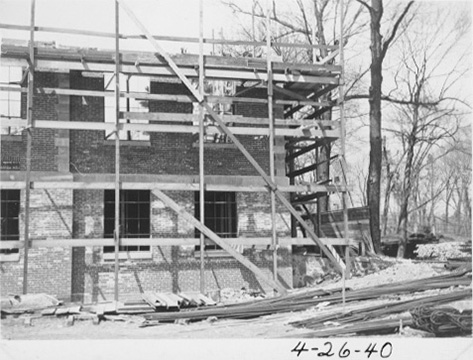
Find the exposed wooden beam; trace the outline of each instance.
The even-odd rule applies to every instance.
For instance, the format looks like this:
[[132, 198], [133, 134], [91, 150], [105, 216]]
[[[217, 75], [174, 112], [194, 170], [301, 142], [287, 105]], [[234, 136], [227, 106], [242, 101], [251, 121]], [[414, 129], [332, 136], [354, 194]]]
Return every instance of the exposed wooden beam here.
[[33, 98], [35, 63], [34, 30], [35, 22], [35, 0], [31, 0], [30, 4], [30, 36], [29, 49], [28, 84], [27, 103], [26, 152], [26, 174], [25, 178], [24, 223], [24, 245], [23, 272], [23, 294], [28, 294], [28, 264], [30, 229], [30, 194], [31, 172], [32, 150], [32, 135], [34, 121], [33, 102]]
[[294, 204], [297, 204], [306, 203], [319, 197], [320, 195], [320, 193], [312, 193], [314, 194], [305, 195], [301, 195], [293, 198], [291, 202]]
[[114, 219], [114, 295], [115, 301], [119, 301], [119, 259], [120, 235], [120, 210], [121, 206], [120, 201], [120, 143], [119, 135], [120, 131], [120, 80], [121, 64], [119, 44], [119, 5], [117, 1], [115, 1], [115, 52], [114, 56], [115, 68], [114, 76], [115, 78], [114, 100], [115, 110], [115, 155], [114, 160], [115, 164], [114, 195], [115, 200]]
[[[80, 96], [103, 97], [114, 97], [114, 91], [99, 91], [89, 90], [53, 88], [41, 87], [34, 90], [35, 94], [48, 94], [59, 95]], [[131, 98], [143, 100], [170, 101], [185, 102], [187, 103], [195, 101], [194, 97], [187, 95], [152, 94], [141, 92], [121, 92], [120, 96], [124, 98]], [[228, 104], [239, 103], [255, 103], [266, 104], [268, 99], [249, 98], [224, 96], [216, 96], [210, 95], [205, 97], [208, 102], [215, 102]], [[315, 106], [331, 106], [331, 102], [323, 101], [275, 100], [275, 104], [282, 105], [295, 105], [299, 104]], [[27, 88], [19, 88], [14, 86], [0, 85], [0, 90], [14, 92], [27, 92]]]
[[[40, 69], [51, 69], [78, 70], [94, 72], [113, 72], [114, 64], [94, 63], [85, 61], [81, 62], [77, 62], [56, 60], [51, 60], [37, 59], [37, 67]], [[261, 71], [225, 70], [215, 69], [205, 69], [205, 77], [209, 79], [245, 80], [256, 81], [267, 81], [267, 74]], [[318, 76], [299, 74], [288, 74], [278, 73], [274, 75], [274, 81], [279, 82], [294, 82], [338, 85], [338, 78], [325, 76]], [[160, 67], [149, 65], [130, 65], [122, 64], [122, 72], [128, 74], [150, 76], [166, 76], [173, 77], [174, 73], [171, 68], [162, 66]], [[3, 55], [2, 62], [5, 66], [28, 66], [26, 59], [10, 58]], [[186, 77], [198, 79], [198, 71], [193, 68], [183, 68], [182, 72]]]
[[[31, 189], [80, 189], [84, 190], [91, 189], [114, 189], [115, 185], [113, 181], [93, 181], [89, 182], [79, 181], [31, 181]], [[121, 181], [120, 184], [121, 189], [128, 190], [149, 190], [158, 189], [164, 191], [199, 191], [199, 183], [184, 183], [136, 182], [131, 182]], [[330, 192], [341, 191], [346, 188], [341, 186], [314, 184], [305, 184], [303, 185], [279, 185], [277, 189], [281, 192]], [[205, 191], [210, 191], [225, 192], [229, 191], [240, 192], [262, 192], [267, 191], [267, 186], [261, 185], [251, 185], [209, 184], [205, 185]], [[0, 181], [0, 189], [25, 189], [25, 183], [21, 181]]]
[[[62, 129], [77, 130], [93, 130], [114, 131], [116, 127], [115, 123], [97, 122], [66, 121], [44, 120], [36, 120], [33, 127], [36, 128]], [[199, 125], [175, 125], [153, 124], [127, 123], [119, 123], [118, 128], [122, 131], [139, 131], [167, 133], [198, 133], [199, 129]], [[302, 129], [293, 129], [275, 128], [276, 136], [299, 137], [299, 136], [336, 138], [340, 135], [338, 130]], [[269, 136], [269, 128], [247, 127], [231, 127], [231, 131], [236, 135], [261, 136]], [[26, 126], [26, 120], [1, 117], [0, 119], [5, 126]], [[206, 133], [210, 135], [221, 133], [220, 127], [214, 126], [207, 126]]]
[[[115, 34], [113, 33], [64, 28], [37, 26], [33, 29], [38, 32], [45, 32], [65, 34], [89, 36], [100, 37], [115, 38]], [[255, 46], [264, 46], [265, 42], [257, 42], [237, 40], [220, 39], [210, 38], [204, 38], [203, 41], [206, 44], [236, 45], [240, 46], [244, 45]], [[277, 46], [293, 48], [308, 48], [334, 50], [338, 49], [338, 46], [334, 45], [305, 44], [300, 43], [273, 42], [273, 46]], [[191, 37], [168, 36], [152, 35], [155, 40], [178, 42], [196, 43], [199, 42], [199, 38]], [[28, 31], [31, 27], [22, 25], [10, 24], [4, 24], [0, 24], [0, 28], [10, 30], [24, 30]], [[119, 34], [120, 39], [130, 39], [134, 40], [139, 39], [146, 39], [145, 35], [127, 34]]]
[[288, 162], [292, 161], [296, 158], [311, 151], [315, 149], [319, 146], [317, 143], [313, 143], [313, 144], [307, 146], [291, 154], [286, 156], [286, 162]]
[[[140, 120], [160, 121], [171, 122], [198, 122], [198, 115], [183, 113], [154, 113], [132, 112], [124, 112], [121, 114], [121, 118]], [[338, 121], [324, 120], [315, 120], [307, 121], [295, 119], [281, 119], [275, 118], [275, 124], [277, 127], [290, 126], [312, 126], [322, 128], [327, 127], [338, 128], [340, 124]], [[268, 118], [253, 117], [244, 117], [241, 115], [222, 115], [221, 117], [224, 123], [261, 125], [268, 125], [269, 122]]]
[[[200, 221], [203, 225], [205, 222], [205, 175], [204, 148], [205, 126], [205, 112], [203, 107], [200, 103], [199, 108], [199, 185], [199, 207]], [[204, 50], [203, 25], [203, 0], [199, 0], [199, 87], [198, 89], [201, 96], [204, 97], [204, 88], [205, 80], [204, 76], [205, 72]], [[200, 289], [201, 293], [205, 293], [205, 235], [200, 231], [199, 243], [200, 247]]]
[[308, 166], [294, 171], [287, 174], [287, 176], [291, 178], [302, 175], [308, 172], [313, 171], [318, 168], [318, 164], [313, 164]]
[[[114, 238], [85, 238], [83, 239], [41, 239], [29, 240], [30, 248], [43, 248], [60, 247], [64, 248], [81, 247], [91, 247], [114, 246]], [[195, 246], [199, 245], [199, 238], [123, 238], [120, 245], [127, 246], [157, 246], [161, 247], [172, 246]], [[239, 238], [226, 238], [222, 240], [229, 245], [233, 246], [237, 245], [248, 246], [271, 246], [271, 237], [241, 237]], [[279, 240], [281, 246], [301, 245], [313, 245], [313, 241], [308, 238], [302, 238], [280, 237]], [[0, 241], [0, 249], [20, 249], [24, 248], [24, 241]], [[346, 245], [345, 239], [341, 238], [321, 238], [324, 242], [333, 246], [341, 246]], [[350, 246], [356, 246], [360, 241], [349, 239]]]
[[[310, 94], [307, 97], [307, 99], [318, 99], [329, 92], [338, 87], [338, 85], [334, 84], [330, 84], [323, 86], [320, 90]], [[284, 114], [285, 117], [290, 117], [303, 108], [306, 105], [299, 105], [298, 103], [298, 105], [286, 110]], [[336, 103], [335, 101], [332, 103]]]

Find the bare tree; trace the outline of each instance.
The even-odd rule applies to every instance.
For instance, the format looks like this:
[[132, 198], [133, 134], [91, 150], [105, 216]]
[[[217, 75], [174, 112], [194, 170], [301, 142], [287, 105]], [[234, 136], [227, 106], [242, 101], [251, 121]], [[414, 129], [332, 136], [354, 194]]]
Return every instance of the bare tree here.
[[394, 40], [401, 24], [414, 2], [410, 1], [394, 22], [394, 24], [384, 41], [381, 32], [381, 22], [384, 10], [382, 0], [371, 0], [371, 5], [362, 0], [356, 0], [361, 4], [366, 7], [370, 14], [371, 44], [371, 64], [370, 68], [371, 82], [369, 90], [370, 120], [369, 124], [370, 132], [369, 136], [370, 142], [370, 155], [368, 185], [368, 204], [370, 212], [370, 233], [376, 253], [380, 251], [381, 234], [380, 229], [380, 209], [381, 187], [382, 157], [382, 133], [381, 135], [382, 122], [381, 101], [383, 77], [383, 62], [386, 56], [387, 51]]
[[[429, 156], [433, 156], [433, 150], [438, 149], [446, 140], [454, 137], [459, 128], [463, 111], [458, 104], [465, 103], [453, 95], [455, 86], [460, 78], [469, 70], [469, 66], [461, 66], [465, 60], [466, 52], [452, 54], [455, 48], [454, 33], [440, 20], [445, 19], [445, 14], [438, 14], [435, 24], [425, 21], [420, 21], [412, 32], [404, 34], [399, 46], [399, 65], [393, 79], [395, 86], [389, 94], [403, 99], [403, 103], [394, 103], [395, 112], [391, 121], [385, 127], [401, 144], [403, 151], [403, 167], [399, 192], [400, 206], [398, 221], [398, 231], [402, 232], [402, 241], [399, 247], [398, 256], [403, 257], [408, 236], [409, 215], [421, 211], [420, 217], [425, 220], [426, 205], [433, 202], [443, 191], [434, 192], [423, 184], [421, 177], [427, 170]], [[458, 62], [452, 62], [450, 57], [455, 58]]]

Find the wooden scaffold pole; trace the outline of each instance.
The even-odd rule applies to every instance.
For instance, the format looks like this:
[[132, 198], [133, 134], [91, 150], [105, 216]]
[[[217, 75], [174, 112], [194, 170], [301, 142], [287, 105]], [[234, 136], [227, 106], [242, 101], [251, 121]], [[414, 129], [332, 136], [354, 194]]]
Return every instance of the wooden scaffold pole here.
[[350, 248], [348, 238], [349, 237], [348, 230], [348, 206], [346, 176], [345, 166], [346, 162], [346, 126], [344, 112], [344, 38], [343, 34], [344, 10], [344, 0], [339, 0], [340, 12], [340, 16], [339, 55], [341, 68], [339, 90], [339, 100], [340, 122], [340, 145], [341, 159], [340, 163], [342, 172], [341, 180], [343, 185], [342, 194], [343, 222], [344, 226], [343, 235], [346, 243], [345, 250], [345, 258], [346, 270], [342, 273], [343, 281], [343, 289], [342, 294], [343, 300], [343, 304], [345, 304], [345, 279], [350, 277]]
[[114, 266], [114, 297], [115, 301], [119, 301], [119, 257], [120, 235], [120, 142], [119, 133], [120, 103], [120, 83], [119, 79], [120, 71], [119, 33], [119, 5], [118, 1], [115, 1], [115, 210], [114, 233], [114, 253], [115, 257]]
[[[205, 183], [204, 160], [204, 135], [205, 127], [204, 129], [205, 112], [202, 104], [199, 104], [199, 199], [200, 221], [203, 225], [205, 222]], [[204, 96], [204, 76], [203, 31], [203, 0], [199, 0], [199, 5], [199, 92], [202, 97]], [[203, 232], [200, 232], [200, 290], [203, 295], [205, 292], [205, 236]]]
[[31, 0], [30, 38], [29, 49], [28, 85], [27, 102], [27, 122], [26, 133], [27, 137], [26, 152], [26, 170], [25, 191], [24, 236], [24, 253], [23, 276], [23, 294], [28, 294], [28, 259], [30, 220], [30, 197], [31, 175], [32, 138], [33, 125], [34, 83], [35, 59], [34, 34], [35, 14], [35, 0]]
[[[173, 60], [160, 46], [149, 32], [142, 24], [131, 10], [125, 3], [124, 0], [117, 0], [125, 11], [138, 27], [144, 34], [154, 48], [159, 54], [168, 64], [177, 77], [181, 80], [198, 102], [204, 106], [207, 112], [215, 121], [220, 129], [232, 140], [235, 145], [253, 166], [257, 171], [270, 189], [273, 189], [282, 204], [288, 209], [307, 231], [310, 236], [318, 245], [322, 247], [324, 252], [327, 256], [334, 264], [340, 272], [345, 270], [345, 265], [332, 246], [326, 244], [320, 239], [314, 233], [286, 198], [278, 189], [276, 185], [265, 172], [254, 158], [226, 125], [219, 114], [209, 105]], [[225, 249], [242, 263], [242, 259], [233, 251]], [[282, 286], [278, 285], [275, 289], [279, 290]], [[275, 283], [274, 280], [270, 280]]]
[[[272, 64], [271, 29], [271, 20], [270, 16], [272, 9], [272, 1], [267, 0], [266, 29], [266, 38], [267, 78], [268, 115], [269, 125], [269, 156], [270, 178], [272, 183], [275, 183], [275, 135], [274, 113], [273, 104], [273, 83]], [[272, 243], [271, 245], [273, 253], [273, 272], [274, 280], [277, 280], [278, 276], [277, 269], [278, 268], [277, 255], [279, 245], [278, 243], [276, 223], [276, 200], [275, 189], [271, 189], [270, 193], [271, 209], [272, 237]]]

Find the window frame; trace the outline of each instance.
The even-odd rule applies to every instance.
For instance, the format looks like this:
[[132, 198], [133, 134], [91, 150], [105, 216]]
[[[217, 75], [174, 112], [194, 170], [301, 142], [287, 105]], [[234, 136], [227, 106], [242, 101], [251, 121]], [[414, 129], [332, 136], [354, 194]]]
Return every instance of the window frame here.
[[[0, 84], [3, 84], [14, 87], [18, 87], [16, 91], [0, 90], [0, 108], [2, 111], [1, 116], [11, 119], [26, 119], [22, 111], [22, 103], [23, 101], [21, 89], [21, 85], [25, 78], [25, 73], [23, 67], [19, 66], [3, 65], [0, 68]], [[5, 138], [20, 138], [25, 127], [19, 126], [0, 126], [0, 135]], [[10, 73], [12, 69], [20, 72], [20, 76], [16, 77]], [[10, 111], [11, 108], [10, 103], [17, 103], [15, 107]], [[3, 109], [8, 109], [6, 114], [3, 114]], [[4, 74], [5, 69], [7, 69], [8, 74]], [[2, 106], [3, 102], [7, 104], [7, 106]]]
[[[119, 136], [119, 140], [129, 144], [144, 145], [150, 145], [150, 133], [139, 130], [134, 131], [120, 131]], [[149, 111], [149, 100], [139, 100], [135, 98], [124, 98], [120, 97], [120, 109], [130, 112], [130, 111], [148, 113]], [[148, 83], [145, 87], [149, 93], [150, 81], [148, 77], [136, 76], [132, 78], [131, 75], [127, 76], [120, 74], [120, 83], [126, 82], [126, 92], [144, 92], [140, 89], [142, 79], [147, 79]], [[104, 97], [104, 122], [109, 123], [115, 123], [115, 98], [109, 97]], [[104, 90], [115, 86], [115, 77], [111, 74], [104, 74], [104, 80], [106, 83]], [[149, 120], [124, 119], [119, 119], [119, 123], [144, 124], [149, 124]], [[105, 130], [104, 139], [107, 142], [115, 142], [115, 134], [113, 131], [108, 134]], [[130, 80], [134, 80], [131, 87], [130, 86]], [[142, 105], [145, 101], [146, 106]]]
[[[21, 202], [21, 190], [13, 189], [1, 189], [0, 197], [1, 207], [1, 221], [2, 223], [0, 237], [0, 241], [20, 241], [20, 224]], [[19, 261], [19, 248], [12, 248], [10, 249], [0, 249], [0, 261]], [[9, 220], [13, 220], [17, 223], [13, 225], [14, 231], [10, 234], [9, 228], [11, 225], [4, 226], [9, 223]], [[12, 209], [8, 209], [8, 204], [16, 204], [16, 208]], [[12, 212], [14, 216], [10, 216]]]
[[[151, 238], [151, 190], [120, 190], [120, 238]], [[115, 190], [104, 190], [104, 238], [113, 238], [115, 218]], [[151, 246], [147, 245], [121, 245], [119, 248], [119, 259], [152, 259]], [[114, 246], [103, 246], [103, 256], [104, 260], [110, 260], [115, 259]], [[138, 232], [130, 233], [130, 227], [140, 230]], [[140, 231], [143, 226], [145, 227], [145, 232]]]
[[[204, 194], [204, 225], [216, 233], [220, 238], [234, 238], [238, 237], [238, 212], [236, 192], [222, 192], [206, 191]], [[204, 241], [204, 251], [212, 254], [221, 255], [228, 254], [221, 247], [215, 244], [206, 237]], [[196, 191], [194, 201], [194, 211], [196, 219], [200, 219], [200, 196], [198, 191]], [[195, 228], [195, 238], [200, 238], [200, 231]], [[195, 253], [200, 253], [200, 244], [195, 247]], [[219, 223], [222, 219], [224, 219], [224, 223]]]

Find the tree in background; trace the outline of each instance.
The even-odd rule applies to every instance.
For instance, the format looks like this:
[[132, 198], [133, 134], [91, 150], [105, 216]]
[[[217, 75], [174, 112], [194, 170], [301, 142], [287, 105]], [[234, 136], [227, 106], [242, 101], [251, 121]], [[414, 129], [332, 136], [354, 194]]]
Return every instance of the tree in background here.
[[[457, 22], [443, 10], [428, 18], [416, 19], [415, 24], [411, 24], [411, 31], [404, 33], [397, 45], [396, 55], [391, 63], [398, 63], [391, 72], [394, 85], [388, 96], [397, 100], [392, 102], [389, 121], [384, 129], [392, 134], [393, 143], [397, 141], [402, 150], [398, 163], [400, 167], [398, 190], [399, 212], [397, 224], [399, 232], [403, 232], [398, 252], [398, 257], [403, 257], [408, 236], [409, 222], [409, 213], [415, 217], [421, 211], [418, 222], [425, 222], [427, 205], [434, 202], [440, 196], [442, 188], [434, 192], [432, 186], [428, 186], [428, 179], [434, 177], [430, 165], [434, 160], [434, 151], [437, 150], [437, 157], [446, 155], [438, 150], [449, 141], [455, 138], [463, 117], [469, 109], [465, 106], [466, 102], [461, 97], [456, 86], [458, 82], [470, 69], [469, 64], [465, 65], [469, 49], [460, 48], [460, 52], [456, 51], [462, 37], [467, 33], [468, 27], [463, 28], [463, 33], [459, 31]], [[451, 147], [444, 151], [452, 151]]]
[[[457, 9], [452, 9], [452, 14], [447, 14], [445, 6], [410, 2], [390, 2], [385, 10], [382, 0], [349, 0], [344, 2], [344, 36], [348, 40], [345, 49], [347, 54], [345, 63], [346, 109], [347, 127], [359, 130], [360, 119], [365, 119], [365, 114], [358, 112], [363, 102], [351, 100], [369, 99], [369, 121], [366, 125], [369, 129], [370, 158], [367, 176], [358, 171], [355, 177], [361, 180], [367, 178], [367, 199], [370, 210], [370, 230], [376, 252], [380, 250], [381, 224], [384, 233], [388, 231], [388, 217], [396, 215], [401, 229], [408, 225], [406, 216], [425, 212], [427, 206], [431, 206], [430, 212], [435, 213], [436, 200], [441, 198], [438, 192], [448, 184], [426, 185], [432, 177], [429, 155], [437, 165], [445, 155], [437, 153], [455, 133], [460, 120], [458, 111], [450, 111], [452, 103], [451, 92], [458, 78], [458, 69], [449, 73], [431, 72], [431, 68], [441, 69], [442, 56], [431, 57], [451, 51], [439, 45], [454, 46], [469, 27], [469, 13], [451, 22], [456, 24], [456, 30], [447, 29], [441, 17], [427, 24], [432, 15], [431, 9], [442, 8], [444, 19], [451, 19]], [[333, 44], [339, 36], [336, 24], [339, 2], [323, 0], [289, 0], [285, 2], [274, 2], [271, 19], [278, 24], [277, 33], [286, 41]], [[264, 2], [254, 1], [253, 9], [244, 9], [236, 2], [228, 3], [236, 13], [263, 19], [266, 15]], [[312, 61], [318, 54], [308, 51], [283, 54], [283, 61]], [[451, 179], [448, 187], [450, 191], [450, 204], [459, 199], [457, 188]], [[349, 146], [360, 147], [358, 134], [348, 134], [354, 137], [348, 141]], [[384, 192], [383, 225], [380, 221], [381, 195], [381, 184]], [[383, 147], [382, 129], [389, 130], [389, 138]], [[382, 108], [390, 123], [386, 126], [381, 125]], [[422, 47], [427, 62], [422, 75]], [[392, 200], [396, 200], [401, 211], [394, 212]], [[364, 63], [368, 47], [370, 52], [370, 64]], [[393, 51], [389, 51], [401, 38], [403, 42]], [[448, 116], [450, 120], [449, 128], [443, 126]], [[431, 93], [432, 89], [443, 89], [435, 94]], [[368, 31], [370, 42], [365, 42]], [[347, 165], [353, 170], [360, 167]], [[469, 64], [469, 60], [463, 58], [464, 63]], [[369, 73], [369, 84], [365, 79]], [[424, 35], [415, 38], [416, 33]], [[438, 186], [432, 193], [432, 186]], [[386, 171], [382, 174], [383, 164]], [[282, 4], [291, 5], [284, 8]]]
[[368, 182], [367, 190], [368, 194], [368, 204], [370, 212], [370, 233], [376, 253], [380, 251], [381, 236], [380, 225], [381, 176], [382, 170], [382, 114], [381, 107], [383, 76], [383, 62], [386, 56], [387, 51], [395, 38], [401, 23], [406, 17], [414, 1], [409, 2], [397, 18], [393, 21], [393, 25], [384, 42], [381, 32], [381, 22], [383, 18], [384, 9], [382, 0], [371, 0], [371, 6], [362, 0], [356, 0], [366, 8], [370, 14], [371, 56], [369, 98], [370, 113], [369, 114], [369, 126], [370, 156]]

